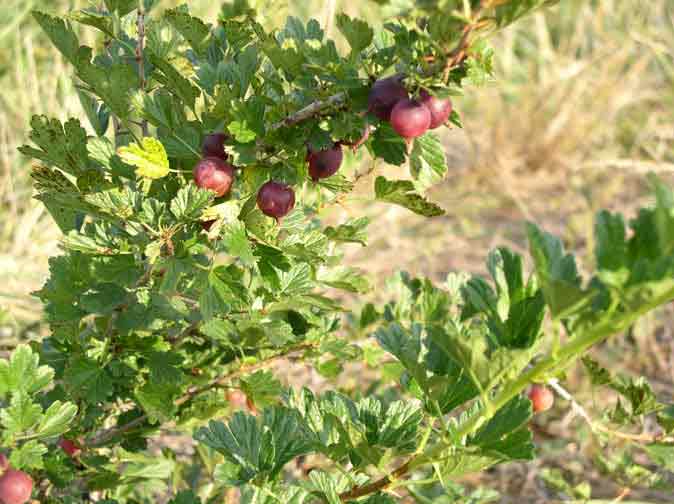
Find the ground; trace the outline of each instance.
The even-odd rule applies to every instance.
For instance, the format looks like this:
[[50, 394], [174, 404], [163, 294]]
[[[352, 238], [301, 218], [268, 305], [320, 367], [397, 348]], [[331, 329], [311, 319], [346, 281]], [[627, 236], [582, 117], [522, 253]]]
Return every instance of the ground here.
[[[564, 238], [567, 247], [578, 252], [586, 268], [592, 268], [592, 217], [600, 207], [633, 215], [634, 208], [648, 203], [646, 173], [655, 172], [670, 183], [674, 180], [674, 7], [669, 0], [598, 0], [593, 2], [563, 0], [559, 7], [518, 24], [495, 40], [496, 81], [481, 88], [469, 88], [465, 97], [454, 99], [466, 128], [442, 131], [449, 164], [449, 177], [430, 191], [430, 197], [448, 211], [446, 216], [426, 220], [397, 207], [368, 202], [374, 174], [359, 180], [356, 197], [326, 212], [327, 222], [339, 222], [350, 215], [372, 214], [381, 218], [370, 230], [369, 247], [348, 246], [345, 255], [347, 263], [367, 270], [376, 286], [400, 268], [441, 281], [450, 271], [485, 272], [484, 260], [491, 247], [506, 245], [518, 251], [526, 247], [524, 224], [527, 219]], [[20, 340], [44, 333], [39, 302], [29, 295], [45, 281], [48, 256], [58, 254], [59, 232], [39, 203], [31, 199], [28, 162], [15, 151], [24, 142], [30, 114], [43, 113], [61, 118], [82, 115], [66, 65], [53, 51], [27, 15], [27, 6], [63, 11], [73, 2], [8, 0], [0, 9], [0, 160], [0, 351], [6, 351]], [[601, 458], [621, 454], [628, 444], [612, 440], [605, 446], [572, 411], [567, 402], [559, 400], [553, 410], [536, 418], [535, 432], [543, 457], [531, 464], [510, 464], [462, 482], [473, 488], [481, 485], [500, 491], [504, 503], [553, 502], [564, 497], [551, 483], [550, 469], [559, 469], [569, 483], [590, 482], [593, 498], [611, 501], [672, 502], [672, 495], [642, 488], [633, 481], [619, 480], [618, 470], [602, 470]], [[645, 319], [630, 333], [594, 350], [594, 357], [614, 371], [647, 375], [662, 398], [672, 397], [674, 386], [674, 344], [671, 306]], [[614, 398], [594, 396], [581, 369], [573, 370], [564, 384], [597, 419]], [[315, 11], [322, 21], [330, 11], [319, 2], [294, 1], [287, 11], [302, 16]], [[296, 368], [293, 381], [320, 386], [320, 378], [308, 368]], [[360, 369], [355, 367], [342, 379], [354, 385]], [[213, 12], [212, 3], [199, 0], [189, 4]], [[400, 168], [379, 166], [376, 171], [389, 173]], [[636, 458], [641, 456], [637, 447], [627, 450]], [[367, 16], [377, 15], [373, 7]]]

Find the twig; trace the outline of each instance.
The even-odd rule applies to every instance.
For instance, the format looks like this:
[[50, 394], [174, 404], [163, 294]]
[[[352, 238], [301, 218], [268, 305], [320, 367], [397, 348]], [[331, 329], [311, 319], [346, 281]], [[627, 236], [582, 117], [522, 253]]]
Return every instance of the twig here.
[[408, 461], [397, 468], [389, 475], [369, 484], [355, 487], [350, 490], [339, 495], [339, 497], [342, 502], [346, 502], [366, 495], [380, 491], [388, 487], [396, 480], [408, 472], [410, 461]]
[[344, 103], [347, 97], [346, 93], [342, 92], [332, 96], [324, 100], [318, 100], [281, 120], [271, 125], [269, 129], [273, 131], [285, 126], [291, 126], [307, 119], [327, 108], [340, 105]]
[[[277, 354], [257, 363], [246, 366], [242, 366], [219, 377], [199, 387], [193, 387], [187, 391], [184, 395], [177, 399], [174, 404], [179, 407], [184, 405], [193, 400], [197, 396], [214, 388], [220, 387], [237, 378], [243, 375], [266, 367], [277, 360], [290, 356], [292, 354], [306, 350], [315, 346], [315, 343], [306, 343], [289, 348], [281, 353]], [[87, 446], [94, 447], [102, 445], [119, 435], [127, 432], [142, 424], [149, 418], [146, 414], [141, 416], [121, 426], [112, 428], [102, 431], [94, 436], [87, 442]]]
[[[145, 77], [144, 58], [145, 28], [145, 14], [143, 6], [143, 0], [139, 0], [139, 5], [138, 9], [137, 22], [138, 39], [135, 52], [136, 60], [138, 66], [139, 80], [139, 87], [141, 91], [145, 91], [146, 83]], [[148, 125], [147, 120], [143, 119], [142, 124], [142, 133], [144, 137], [149, 135]]]
[[[328, 108], [343, 105], [347, 98], [347, 94], [343, 92], [334, 95], [324, 100], [318, 100], [310, 104], [305, 107], [270, 126], [269, 130], [274, 131], [282, 127], [291, 126], [310, 118]], [[456, 47], [447, 54], [447, 59], [442, 69], [444, 81], [446, 81], [451, 70], [462, 63], [467, 56], [467, 50], [470, 44], [470, 34], [485, 25], [485, 22], [479, 21], [479, 17], [484, 9], [484, 6], [476, 12], [475, 17], [476, 21], [465, 26], [460, 40]]]
[[592, 431], [599, 431], [614, 437], [630, 441], [649, 444], [657, 442], [674, 443], [674, 437], [667, 437], [664, 433], [658, 434], [632, 434], [613, 430], [594, 420], [583, 406], [575, 400], [576, 399], [553, 378], [546, 383], [564, 399], [570, 402], [573, 412], [580, 416], [588, 425]]

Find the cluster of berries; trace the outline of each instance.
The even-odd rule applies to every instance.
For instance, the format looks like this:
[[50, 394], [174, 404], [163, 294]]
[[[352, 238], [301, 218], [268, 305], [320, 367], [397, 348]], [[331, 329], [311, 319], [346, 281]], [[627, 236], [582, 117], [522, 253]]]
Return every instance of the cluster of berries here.
[[[440, 99], [422, 89], [418, 99], [411, 99], [400, 77], [396, 76], [376, 81], [370, 92], [368, 102], [370, 112], [383, 121], [389, 121], [396, 132], [407, 140], [423, 135], [427, 130], [436, 128], [447, 122], [452, 110], [452, 105], [450, 99]], [[214, 133], [206, 136], [202, 146], [202, 157], [193, 170], [194, 179], [197, 186], [210, 190], [219, 198], [229, 193], [235, 178], [235, 167], [228, 163], [225, 148], [227, 137], [224, 133]], [[335, 142], [330, 148], [319, 150], [308, 149], [307, 158], [309, 176], [315, 181], [332, 176], [339, 170], [343, 160], [342, 145], [348, 145], [356, 149], [368, 139], [371, 128], [367, 125], [360, 140], [352, 143], [341, 141]], [[287, 184], [272, 180], [261, 186], [257, 195], [257, 206], [266, 215], [279, 220], [291, 211], [295, 203], [295, 195], [293, 189]], [[210, 228], [212, 221], [203, 223], [205, 230]]]
[[447, 122], [452, 112], [452, 104], [450, 99], [442, 99], [432, 95], [425, 90], [420, 91], [418, 98], [410, 98], [400, 76], [393, 76], [375, 82], [370, 92], [368, 100], [369, 110], [381, 120], [390, 122], [393, 129], [402, 137], [408, 140], [421, 136], [430, 129], [436, 129]]

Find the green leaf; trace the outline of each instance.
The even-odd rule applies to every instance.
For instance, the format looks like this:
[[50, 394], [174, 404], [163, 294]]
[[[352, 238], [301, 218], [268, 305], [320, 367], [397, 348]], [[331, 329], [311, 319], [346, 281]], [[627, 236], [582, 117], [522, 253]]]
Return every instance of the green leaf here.
[[101, 367], [99, 363], [85, 357], [77, 357], [70, 362], [65, 371], [64, 380], [66, 388], [73, 397], [86, 400], [91, 403], [96, 403], [105, 401], [113, 392], [113, 384], [112, 379], [107, 370]]
[[141, 478], [150, 480], [155, 479], [165, 480], [172, 476], [176, 463], [172, 460], [156, 455], [152, 456], [141, 454], [129, 454], [121, 460], [125, 463], [121, 473], [125, 479]]
[[135, 396], [138, 401], [148, 416], [150, 422], [166, 422], [173, 418], [177, 409], [174, 402], [178, 395], [178, 389], [165, 383], [147, 383], [135, 392]]
[[22, 433], [32, 430], [42, 418], [42, 409], [39, 405], [34, 403], [28, 394], [22, 392], [13, 394], [8, 407], [0, 410], [0, 424], [4, 427], [3, 437], [7, 442]]
[[127, 297], [127, 291], [122, 287], [114, 283], [102, 283], [95, 285], [80, 297], [79, 302], [79, 307], [83, 310], [89, 313], [104, 314], [109, 314], [126, 301]]
[[400, 400], [390, 404], [380, 419], [384, 421], [380, 424], [378, 435], [377, 444], [387, 447], [396, 448], [403, 450], [416, 448], [415, 444], [418, 428], [423, 418], [422, 411], [413, 403]]
[[358, 243], [366, 247], [367, 244], [367, 234], [366, 229], [370, 222], [369, 217], [360, 217], [362, 218], [353, 219], [336, 227], [329, 226], [324, 230], [324, 234], [332, 241], [347, 243]]
[[389, 181], [384, 176], [378, 176], [375, 182], [375, 191], [376, 199], [405, 207], [415, 213], [429, 217], [444, 215], [445, 211], [434, 203], [430, 202], [416, 192], [413, 182], [406, 180]]
[[70, 24], [63, 19], [46, 14], [39, 11], [33, 11], [32, 15], [57, 49], [62, 53], [64, 57], [72, 63], [76, 63], [76, 57], [79, 47], [79, 42], [77, 37]]
[[643, 448], [654, 462], [660, 466], [671, 472], [674, 471], [674, 448], [671, 444], [659, 443], [654, 443], [643, 447]]
[[474, 436], [468, 441], [468, 445], [476, 445], [489, 452], [497, 452], [503, 456], [505, 460], [533, 460], [535, 448], [532, 441], [532, 436], [527, 428], [527, 424], [532, 416], [531, 402], [525, 397], [517, 396], [498, 411], [486, 425], [476, 432]]
[[418, 327], [414, 327], [410, 332], [397, 323], [391, 323], [378, 329], [375, 334], [376, 339], [384, 350], [395, 356], [421, 386], [424, 386], [426, 381], [426, 371], [420, 362], [421, 344]]
[[669, 405], [665, 406], [662, 410], [658, 412], [657, 417], [658, 424], [661, 426], [666, 433], [670, 433], [674, 431], [674, 403]]
[[187, 184], [179, 189], [176, 195], [171, 202], [170, 209], [173, 214], [179, 221], [186, 222], [194, 221], [198, 220], [201, 215], [210, 205], [213, 201], [214, 197], [212, 192], [198, 187], [194, 184]]
[[33, 352], [28, 345], [20, 344], [12, 353], [8, 361], [4, 359], [0, 360], [0, 399], [4, 399], [7, 395], [18, 394], [32, 394], [41, 390], [48, 386], [51, 382], [54, 376], [54, 371], [47, 366], [39, 366], [39, 356]]
[[135, 144], [123, 147], [118, 150], [118, 155], [125, 163], [136, 167], [136, 175], [140, 177], [145, 177], [151, 179], [156, 179], [164, 177], [169, 174], [169, 161], [164, 147], [160, 141], [151, 137], [143, 137], [141, 145]]
[[373, 29], [365, 21], [358, 19], [353, 19], [343, 13], [341, 13], [336, 16], [336, 25], [339, 30], [346, 39], [351, 47], [353, 53], [357, 53], [368, 47], [371, 43], [374, 35]]
[[412, 150], [410, 154], [410, 166], [411, 172], [415, 180], [415, 185], [419, 191], [424, 191], [436, 184], [444, 179], [447, 173], [447, 164], [444, 147], [437, 136], [434, 133], [428, 132], [426, 134], [415, 139]]
[[570, 315], [584, 306], [590, 301], [590, 294], [581, 288], [581, 279], [577, 270], [574, 257], [570, 254], [565, 254], [561, 240], [554, 236], [541, 230], [530, 222], [527, 227], [530, 249], [536, 268], [536, 273], [545, 297], [546, 302], [554, 316], [560, 318]]
[[[632, 418], [656, 412], [664, 408], [663, 404], [659, 403], [650, 385], [644, 377], [613, 376], [609, 371], [602, 367], [595, 361], [588, 357], [583, 357], [582, 361], [586, 369], [590, 375], [592, 384], [596, 386], [606, 385], [617, 392], [630, 402], [631, 410], [631, 414], [625, 411], [622, 419], [622, 423], [626, 422]], [[614, 420], [618, 421], [618, 418], [614, 415]]]
[[224, 226], [221, 234], [224, 247], [230, 255], [238, 258], [244, 266], [253, 266], [256, 262], [251, 243], [246, 232], [245, 226], [242, 221], [237, 220]]
[[294, 341], [294, 336], [292, 326], [283, 320], [266, 320], [262, 321], [252, 320], [244, 320], [237, 323], [238, 332], [245, 338], [255, 341], [260, 341], [261, 337], [267, 339], [270, 343], [276, 347], [282, 347]]
[[138, 4], [137, 0], [104, 0], [106, 6], [108, 11], [112, 12], [116, 12], [120, 16], [124, 16], [130, 13], [135, 9], [138, 8]]
[[[83, 90], [77, 88], [78, 97], [90, 123], [99, 137], [103, 137], [108, 129], [110, 116], [107, 106], [103, 103], [99, 104], [97, 100], [91, 95]], [[95, 153], [100, 152], [101, 143], [94, 146], [90, 140], [87, 145], [89, 156], [95, 160]], [[110, 166], [109, 158], [104, 164]], [[102, 142], [109, 141], [106, 137]]]
[[256, 138], [257, 136], [256, 132], [252, 129], [245, 120], [239, 121], [232, 121], [232, 122], [228, 124], [227, 128], [237, 142], [244, 143], [244, 144], [250, 142]]
[[349, 480], [344, 474], [330, 474], [321, 470], [315, 470], [309, 473], [309, 482], [313, 491], [321, 493], [329, 504], [340, 504], [341, 500], [338, 494], [349, 489]]
[[118, 118], [129, 119], [131, 98], [138, 87], [138, 76], [133, 66], [120, 62], [109, 64], [105, 60], [95, 59], [92, 63], [92, 52], [91, 48], [83, 46], [78, 50], [75, 66], [77, 75], [89, 88], [91, 92], [99, 97]]
[[356, 293], [367, 293], [371, 288], [370, 284], [366, 277], [357, 270], [353, 268], [345, 267], [335, 267], [321, 270], [318, 276], [317, 281], [331, 287]]
[[559, 2], [559, 0], [516, 0], [505, 3], [496, 6], [494, 11], [496, 24], [500, 27], [504, 27], [539, 8], [546, 6], [551, 6]]
[[294, 265], [288, 272], [282, 271], [279, 276], [281, 283], [280, 293], [287, 296], [308, 293], [312, 287], [311, 270], [309, 265], [305, 263], [299, 263], [301, 264]]
[[309, 491], [301, 487], [288, 484], [288, 482], [284, 482], [270, 488], [270, 484], [263, 487], [252, 485], [246, 485], [241, 488], [241, 504], [276, 504], [280, 501], [286, 504], [303, 504], [311, 502], [314, 497]]
[[201, 499], [194, 494], [192, 490], [183, 490], [178, 493], [172, 500], [170, 500], [168, 504], [200, 504], [202, 503]]
[[168, 9], [165, 14], [165, 18], [186, 40], [197, 54], [203, 54], [206, 48], [207, 43], [210, 36], [210, 26], [199, 19], [190, 15], [182, 9]]
[[200, 95], [200, 90], [169, 63], [163, 59], [151, 53], [147, 55], [149, 60], [156, 68], [153, 77], [168, 90], [180, 99], [186, 105], [191, 109], [194, 109], [196, 100]]
[[382, 123], [372, 135], [372, 140], [370, 144], [372, 150], [375, 158], [383, 159], [386, 162], [393, 165], [400, 166], [405, 162], [407, 150], [407, 145], [402, 137], [396, 133], [388, 123]]
[[154, 384], [161, 384], [176, 385], [181, 383], [183, 379], [183, 374], [179, 367], [183, 360], [180, 355], [170, 352], [151, 352], [148, 357], [148, 367], [150, 371], [150, 381]]
[[51, 404], [45, 412], [36, 430], [38, 435], [42, 437], [53, 437], [63, 434], [69, 430], [70, 425], [75, 418], [78, 410], [77, 406], [69, 402], [63, 403], [57, 400]]
[[248, 302], [246, 291], [240, 283], [240, 279], [235, 278], [230, 274], [235, 270], [223, 268], [216, 268], [209, 273], [208, 278], [208, 285], [200, 297], [199, 304], [204, 319], [208, 320], [214, 317], [225, 315], [230, 311], [233, 305], [239, 306]]
[[47, 447], [36, 440], [30, 440], [11, 452], [10, 463], [13, 468], [18, 470], [41, 469], [43, 466], [43, 457], [48, 451]]
[[271, 372], [260, 370], [241, 379], [241, 389], [254, 404], [259, 407], [264, 407], [272, 404], [278, 401], [279, 397], [283, 391], [282, 385], [274, 376]]
[[35, 198], [43, 202], [51, 215], [63, 233], [67, 233], [80, 227], [80, 211], [85, 211], [90, 207], [82, 201], [79, 189], [62, 173], [58, 170], [42, 165], [33, 167], [31, 174], [37, 194]]
[[87, 149], [87, 135], [77, 119], [70, 119], [64, 125], [59, 120], [36, 115], [32, 117], [30, 139], [40, 148], [38, 149], [28, 146], [23, 146], [18, 149], [24, 155], [35, 158], [57, 167], [70, 174], [78, 176], [88, 170], [89, 160]]
[[468, 325], [462, 326], [455, 323], [449, 323], [444, 328], [434, 327], [429, 335], [434, 343], [451, 359], [463, 369], [482, 393], [490, 390], [501, 381], [509, 377], [517, 377], [530, 361], [535, 351], [535, 347], [520, 350], [501, 347], [490, 349], [490, 342], [488, 336], [488, 329], [482, 325]]
[[227, 472], [230, 485], [239, 485], [257, 478], [268, 480], [275, 478], [287, 462], [298, 456], [308, 452], [309, 447], [296, 412], [283, 407], [265, 408], [261, 416], [257, 418], [240, 412], [235, 413], [227, 425], [220, 422], [210, 421], [208, 427], [201, 428], [194, 435], [195, 439], [224, 455], [230, 466]]
[[95, 9], [83, 9], [72, 12], [69, 16], [69, 18], [76, 22], [96, 28], [111, 38], [115, 37], [113, 22], [112, 17], [107, 12], [94, 10]]
[[628, 252], [626, 240], [625, 224], [622, 215], [618, 214], [612, 214], [607, 211], [602, 211], [597, 215], [595, 225], [595, 237], [596, 241], [595, 252], [595, 256], [598, 270], [605, 270], [616, 271], [627, 266]]

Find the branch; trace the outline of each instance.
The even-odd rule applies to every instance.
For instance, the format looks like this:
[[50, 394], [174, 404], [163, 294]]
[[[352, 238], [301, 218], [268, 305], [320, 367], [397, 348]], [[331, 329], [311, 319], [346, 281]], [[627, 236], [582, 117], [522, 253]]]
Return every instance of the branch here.
[[[238, 378], [243, 375], [266, 367], [276, 361], [302, 351], [315, 347], [316, 343], [304, 343], [287, 349], [284, 351], [254, 364], [242, 366], [219, 377], [212, 380], [204, 385], [190, 388], [186, 393], [175, 401], [175, 406], [182, 406], [190, 402], [196, 397], [214, 388], [220, 387]], [[96, 447], [104, 444], [117, 436], [125, 433], [144, 423], [149, 418], [145, 414], [121, 426], [112, 428], [102, 431], [94, 436], [87, 442], [87, 446], [92, 447]]]
[[294, 113], [288, 116], [282, 120], [271, 125], [269, 129], [273, 131], [285, 126], [291, 126], [310, 118], [325, 109], [343, 104], [346, 100], [347, 94], [343, 92], [332, 96], [324, 100], [319, 100], [314, 102]]
[[[143, 8], [143, 0], [139, 0], [139, 5], [138, 9], [137, 22], [138, 39], [135, 52], [136, 60], [138, 66], [139, 80], [139, 87], [141, 91], [145, 91], [146, 83], [145, 77], [144, 58], [145, 28], [145, 14]], [[147, 120], [143, 120], [141, 125], [142, 129], [142, 133], [144, 137], [149, 135]]]
[[664, 433], [656, 434], [632, 434], [613, 430], [594, 420], [583, 406], [575, 400], [576, 399], [553, 378], [546, 383], [564, 399], [570, 402], [573, 412], [580, 416], [588, 425], [592, 431], [599, 431], [614, 437], [634, 442], [650, 444], [655, 442], [674, 443], [674, 437], [667, 437]]
[[674, 289], [670, 289], [650, 304], [625, 315], [614, 321], [610, 320], [596, 325], [559, 349], [554, 356], [550, 355], [522, 374], [513, 382], [505, 386], [494, 398], [490, 408], [486, 408], [478, 415], [474, 415], [456, 428], [449, 440], [439, 442], [420, 453], [414, 454], [405, 462], [387, 475], [371, 483], [354, 487], [339, 495], [342, 502], [383, 490], [390, 486], [396, 479], [405, 476], [418, 467], [431, 463], [447, 449], [474, 432], [491, 419], [493, 415], [508, 403], [513, 398], [524, 391], [527, 386], [542, 377], [560, 371], [577, 357], [593, 346], [613, 335], [630, 327], [636, 320], [656, 307], [670, 301], [674, 296]]
[[[347, 98], [347, 94], [343, 92], [334, 95], [324, 100], [318, 100], [310, 104], [305, 107], [270, 126], [270, 131], [274, 131], [282, 127], [291, 126], [308, 119], [328, 108], [344, 104]], [[446, 82], [448, 78], [450, 71], [460, 65], [467, 58], [467, 50], [470, 45], [470, 34], [483, 26], [487, 23], [478, 20], [484, 8], [480, 8], [476, 13], [475, 17], [476, 21], [465, 26], [463, 32], [462, 36], [456, 47], [449, 52], [445, 63], [442, 68], [443, 78]]]

